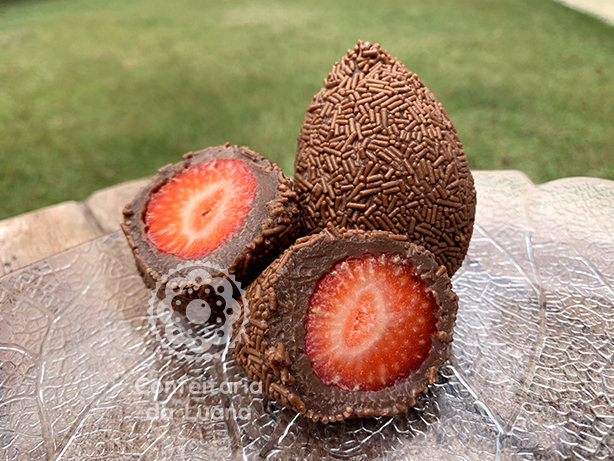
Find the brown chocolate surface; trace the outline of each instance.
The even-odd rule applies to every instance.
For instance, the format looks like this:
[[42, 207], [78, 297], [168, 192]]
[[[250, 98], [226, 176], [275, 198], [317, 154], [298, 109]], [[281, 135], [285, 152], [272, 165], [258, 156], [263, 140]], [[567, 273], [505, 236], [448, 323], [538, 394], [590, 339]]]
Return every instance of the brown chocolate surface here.
[[[217, 266], [234, 276], [238, 282], [247, 285], [273, 260], [286, 248], [294, 242], [301, 232], [298, 207], [292, 181], [274, 164], [246, 147], [231, 146], [227, 143], [223, 146], [209, 148], [196, 152], [185, 154], [182, 162], [162, 167], [147, 186], [141, 190], [132, 202], [125, 207], [122, 228], [133, 251], [138, 269], [147, 285], [152, 288], [180, 264], [189, 262], [195, 265], [199, 263]], [[217, 158], [234, 158], [242, 160], [257, 179], [257, 190], [253, 205], [240, 228], [216, 249], [203, 258], [187, 260], [161, 252], [148, 240], [144, 217], [151, 196], [179, 172], [193, 164], [204, 163]], [[188, 282], [185, 288], [198, 287], [197, 283]]]
[[433, 253], [437, 262], [446, 266], [451, 276], [460, 267], [467, 251], [473, 228], [476, 200], [476, 194], [464, 151], [456, 131], [443, 107], [421, 81], [400, 62], [379, 46], [359, 41], [333, 69], [324, 82], [324, 87], [314, 96], [306, 113], [299, 137], [295, 168], [296, 189], [303, 214], [303, 223], [307, 232], [317, 232], [331, 223], [336, 227], [381, 230], [404, 234]]
[[[429, 252], [423, 248], [408, 242], [406, 236], [380, 231], [338, 230], [331, 226], [322, 232], [300, 239], [262, 273], [246, 291], [248, 324], [235, 344], [234, 356], [249, 378], [263, 382], [264, 393], [287, 406], [315, 420], [331, 422], [353, 417], [365, 417], [381, 415], [393, 415], [406, 410], [415, 404], [416, 396], [427, 391], [427, 386], [437, 381], [437, 369], [448, 359], [448, 344], [452, 341], [457, 309], [457, 297], [454, 293], [445, 267], [438, 264]], [[304, 319], [310, 297], [318, 281], [337, 262], [347, 256], [366, 253], [399, 254], [412, 264], [415, 272], [425, 280], [439, 305], [437, 329], [429, 355], [418, 371], [396, 384], [378, 391], [352, 392], [324, 384], [314, 373], [304, 349]]]

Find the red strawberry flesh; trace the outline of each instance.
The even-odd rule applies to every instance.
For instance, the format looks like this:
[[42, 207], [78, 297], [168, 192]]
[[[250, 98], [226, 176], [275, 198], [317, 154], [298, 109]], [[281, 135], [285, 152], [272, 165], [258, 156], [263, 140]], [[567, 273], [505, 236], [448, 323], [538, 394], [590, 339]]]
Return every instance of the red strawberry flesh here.
[[191, 259], [204, 257], [220, 246], [241, 226], [252, 207], [256, 192], [256, 179], [254, 175], [242, 161], [237, 159], [215, 159], [205, 163], [195, 164], [181, 171], [152, 196], [147, 208], [145, 220], [148, 239], [159, 251], [186, 259]]
[[437, 331], [437, 312], [439, 307], [427, 283], [415, 273], [411, 264], [398, 255], [368, 253], [358, 256], [351, 256], [335, 264], [332, 269], [320, 279], [309, 301], [309, 308], [304, 321], [305, 331], [305, 351], [311, 362], [313, 371], [325, 385], [334, 385], [347, 391], [376, 391], [395, 384], [419, 369], [428, 356], [432, 345], [432, 337]]

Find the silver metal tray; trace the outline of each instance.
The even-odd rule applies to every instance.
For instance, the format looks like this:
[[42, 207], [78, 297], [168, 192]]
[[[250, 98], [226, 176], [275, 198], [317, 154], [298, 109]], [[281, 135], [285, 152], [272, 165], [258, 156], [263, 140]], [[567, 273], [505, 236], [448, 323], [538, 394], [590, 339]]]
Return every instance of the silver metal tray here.
[[61, 253], [0, 279], [0, 443], [2, 459], [190, 460], [349, 460], [464, 459], [468, 460], [547, 459], [614, 459], [614, 182], [584, 178], [560, 180], [537, 187], [518, 172], [479, 172], [475, 174], [478, 193], [477, 222], [469, 254], [453, 282], [461, 302], [450, 362], [440, 371], [440, 381], [410, 412], [396, 416], [323, 425], [281, 408], [254, 391], [231, 360], [211, 360], [201, 366], [178, 359], [162, 346], [148, 325], [147, 306], [150, 295], [138, 275], [123, 236], [116, 233]]

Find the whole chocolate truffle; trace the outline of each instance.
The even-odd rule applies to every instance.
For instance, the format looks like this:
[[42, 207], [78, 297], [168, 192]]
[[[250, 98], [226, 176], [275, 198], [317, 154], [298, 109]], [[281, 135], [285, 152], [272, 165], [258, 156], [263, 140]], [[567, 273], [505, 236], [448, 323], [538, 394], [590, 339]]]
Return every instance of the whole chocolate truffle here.
[[357, 228], [365, 230], [384, 230], [408, 236], [409, 240], [424, 246], [433, 253], [438, 263], [445, 265], [451, 276], [460, 267], [467, 251], [472, 233], [475, 213], [476, 197], [473, 181], [459, 137], [443, 107], [419, 79], [402, 64], [379, 46], [359, 41], [333, 69], [324, 82], [324, 87], [314, 96], [305, 116], [299, 137], [295, 168], [296, 188], [303, 213], [303, 223], [307, 232], [317, 232], [331, 223], [337, 227]]
[[[125, 207], [122, 227], [135, 258], [137, 267], [147, 285], [152, 289], [158, 281], [164, 283], [167, 274], [186, 262], [216, 267], [234, 276], [235, 280], [245, 285], [250, 282], [286, 248], [294, 242], [301, 232], [298, 207], [292, 181], [274, 164], [246, 147], [226, 145], [185, 154], [182, 162], [163, 167], [147, 186], [142, 189], [132, 202]], [[199, 281], [186, 280], [181, 289], [192, 294], [205, 286]]]
[[407, 241], [406, 236], [381, 231], [337, 230], [331, 226], [322, 232], [300, 239], [258, 277], [246, 290], [244, 312], [249, 322], [234, 343], [233, 355], [250, 379], [262, 382], [264, 393], [290, 408], [316, 421], [327, 423], [349, 418], [397, 414], [413, 406], [418, 395], [427, 391], [427, 386], [437, 381], [439, 367], [448, 357], [448, 345], [452, 340], [457, 308], [457, 297], [453, 292], [445, 267], [438, 264], [427, 250]]

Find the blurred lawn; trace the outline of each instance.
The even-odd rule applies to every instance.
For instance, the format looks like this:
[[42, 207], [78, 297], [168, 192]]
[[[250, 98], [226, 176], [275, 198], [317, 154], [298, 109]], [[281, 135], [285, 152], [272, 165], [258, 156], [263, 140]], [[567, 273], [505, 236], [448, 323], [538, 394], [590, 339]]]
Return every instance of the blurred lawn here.
[[82, 200], [98, 188], [153, 174], [158, 167], [178, 160], [184, 152], [228, 142], [248, 145], [292, 173], [297, 136], [305, 109], [332, 65], [359, 39], [379, 43], [419, 76], [445, 106], [458, 130], [473, 169], [520, 169], [538, 183], [560, 177], [582, 175], [614, 179], [614, 28], [548, 0], [464, 0], [314, 1], [105, 0], [14, 1], [0, 4], [0, 219], [68, 199]]

